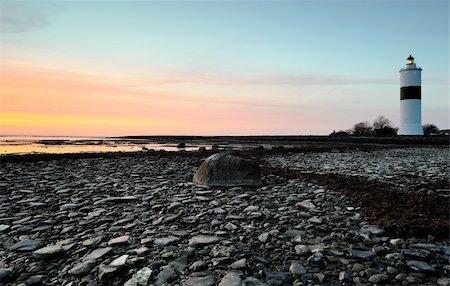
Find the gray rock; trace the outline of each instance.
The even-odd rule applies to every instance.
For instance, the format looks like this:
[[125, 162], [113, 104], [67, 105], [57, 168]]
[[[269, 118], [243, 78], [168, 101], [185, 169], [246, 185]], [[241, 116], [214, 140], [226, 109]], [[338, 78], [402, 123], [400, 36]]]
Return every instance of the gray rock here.
[[178, 279], [179, 278], [179, 274], [177, 273], [173, 267], [169, 266], [164, 266], [156, 278], [155, 285], [156, 286], [160, 286], [164, 284], [165, 283], [170, 283]]
[[59, 255], [65, 252], [63, 247], [59, 245], [49, 245], [47, 246], [34, 251], [33, 254], [34, 257], [38, 259], [42, 259]]
[[39, 240], [25, 239], [11, 246], [10, 250], [18, 252], [32, 251], [36, 249], [42, 245], [43, 243], [43, 242]]
[[190, 267], [189, 268], [190, 270], [195, 272], [200, 271], [206, 270], [208, 267], [205, 261], [197, 261], [193, 263], [192, 263]]
[[402, 249], [402, 254], [408, 258], [417, 259], [425, 259], [429, 257], [430, 256], [430, 252], [424, 249], [404, 249], [403, 251]]
[[100, 264], [98, 268], [98, 279], [101, 281], [109, 280], [113, 278], [115, 275], [115, 273], [118, 269], [118, 267], [111, 266], [103, 264]]
[[350, 282], [350, 281], [352, 277], [352, 273], [349, 271], [341, 271], [339, 274], [339, 281], [344, 282]]
[[109, 253], [112, 249], [111, 247], [106, 247], [104, 248], [100, 248], [93, 251], [82, 259], [85, 261], [90, 260], [96, 260], [100, 258]]
[[230, 265], [232, 269], [245, 269], [247, 266], [247, 259], [245, 258], [243, 258], [234, 262]]
[[108, 245], [113, 246], [128, 244], [129, 242], [130, 237], [129, 235], [125, 235], [123, 236], [117, 237], [110, 240], [109, 239]]
[[242, 280], [241, 275], [240, 277], [240, 272], [232, 271], [230, 272], [229, 272], [223, 277], [218, 285], [219, 286], [241, 286]]
[[136, 281], [137, 284], [140, 285], [146, 286], [148, 284], [148, 280], [149, 280], [151, 276], [153, 271], [150, 268], [146, 267], [142, 267], [138, 272], [133, 275], [133, 277]]
[[425, 273], [435, 273], [436, 271], [436, 269], [427, 263], [422, 261], [409, 260], [408, 262], [407, 260], [407, 266], [413, 270]]
[[246, 159], [227, 153], [219, 153], [211, 156], [206, 159], [197, 170], [193, 178], [193, 182], [200, 185], [213, 186], [259, 186], [262, 184], [261, 177], [261, 173], [259, 165], [254, 161]]
[[295, 249], [296, 254], [301, 255], [299, 256], [304, 256], [310, 254], [311, 252], [310, 248], [306, 245], [296, 245], [294, 249]]
[[263, 243], [266, 243], [269, 237], [269, 232], [265, 232], [263, 233], [258, 236], [258, 240]]
[[262, 282], [258, 279], [254, 277], [247, 277], [246, 279], [242, 281], [242, 286], [267, 286], [267, 284]]
[[435, 244], [427, 243], [417, 243], [412, 245], [413, 248], [419, 248], [424, 249], [435, 252], [439, 252], [441, 251], [441, 247]]
[[172, 244], [177, 241], [179, 240], [179, 238], [172, 236], [168, 236], [170, 237], [158, 238], [153, 241], [154, 245], [158, 247], [163, 247]]
[[301, 263], [297, 262], [293, 261], [295, 262], [292, 262], [289, 268], [289, 270], [294, 276], [295, 277], [299, 277], [307, 272], [303, 265]]
[[213, 286], [216, 284], [216, 280], [214, 276], [208, 275], [210, 276], [196, 277], [191, 277], [183, 283], [183, 286]]
[[70, 275], [77, 276], [81, 277], [86, 275], [90, 273], [93, 268], [95, 267], [96, 263], [96, 261], [94, 260], [88, 260], [78, 264], [71, 268], [68, 272]]
[[25, 281], [26, 286], [27, 285], [42, 285], [45, 277], [44, 275], [34, 275], [30, 277]]
[[268, 285], [275, 286], [286, 286], [290, 285], [290, 273], [286, 272], [266, 272], [266, 280], [268, 284]]
[[325, 265], [325, 261], [324, 256], [322, 252], [316, 252], [312, 254], [307, 260], [308, 263], [319, 266], [323, 266]]
[[109, 263], [109, 266], [116, 267], [121, 267], [126, 265], [127, 260], [129, 256], [130, 255], [123, 255], [118, 257]]
[[350, 256], [353, 257], [363, 259], [370, 259], [375, 257], [376, 255], [376, 253], [372, 251], [367, 251], [355, 250], [351, 250], [350, 252]]
[[375, 274], [371, 276], [370, 276], [368, 280], [370, 282], [375, 284], [384, 285], [388, 283], [389, 283], [390, 280], [388, 276], [384, 274]]
[[2, 224], [0, 224], [0, 232], [2, 232], [10, 228], [10, 225]]
[[11, 274], [12, 274], [10, 269], [6, 268], [0, 268], [0, 282], [6, 282], [11, 278]]
[[443, 278], [439, 278], [437, 281], [438, 286], [450, 286], [450, 278], [446, 277], [441, 277]]
[[222, 238], [216, 236], [206, 235], [199, 235], [195, 236], [190, 239], [189, 240], [189, 244], [192, 245], [200, 245], [216, 243], [222, 240]]
[[231, 257], [235, 250], [234, 246], [230, 245], [225, 245], [217, 244], [211, 249], [210, 254], [213, 257]]

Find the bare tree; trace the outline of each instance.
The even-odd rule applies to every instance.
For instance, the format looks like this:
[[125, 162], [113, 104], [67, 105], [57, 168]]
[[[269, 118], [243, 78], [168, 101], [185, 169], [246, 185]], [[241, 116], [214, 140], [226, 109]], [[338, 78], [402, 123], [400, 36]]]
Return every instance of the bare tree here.
[[387, 118], [383, 116], [379, 116], [374, 120], [373, 125], [374, 133], [378, 135], [396, 135], [397, 133], [398, 128], [394, 128], [392, 125], [391, 121]]
[[391, 123], [391, 121], [387, 118], [381, 115], [376, 118], [373, 123], [373, 128], [376, 130], [381, 130], [387, 128], [392, 128]]
[[424, 124], [422, 127], [424, 134], [424, 135], [428, 136], [432, 134], [436, 134], [439, 133], [440, 130], [436, 125], [427, 123], [428, 124]]
[[369, 136], [372, 134], [373, 130], [373, 129], [369, 122], [365, 121], [366, 122], [362, 122], [355, 124], [351, 130], [351, 134], [357, 136]]

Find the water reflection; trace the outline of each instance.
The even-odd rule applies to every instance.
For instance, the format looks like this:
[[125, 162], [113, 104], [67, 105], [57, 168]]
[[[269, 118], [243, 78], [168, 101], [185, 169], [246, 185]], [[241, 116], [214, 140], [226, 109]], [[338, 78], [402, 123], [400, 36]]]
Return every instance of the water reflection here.
[[60, 137], [5, 137], [0, 137], [0, 154], [18, 154], [41, 153], [76, 153], [99, 152], [133, 152], [152, 149], [154, 150], [177, 151], [181, 150], [192, 151], [198, 150], [199, 147], [211, 147], [203, 144], [195, 145], [187, 145], [186, 148], [180, 149], [174, 145], [168, 144], [148, 143], [141, 140], [120, 140], [105, 138]]

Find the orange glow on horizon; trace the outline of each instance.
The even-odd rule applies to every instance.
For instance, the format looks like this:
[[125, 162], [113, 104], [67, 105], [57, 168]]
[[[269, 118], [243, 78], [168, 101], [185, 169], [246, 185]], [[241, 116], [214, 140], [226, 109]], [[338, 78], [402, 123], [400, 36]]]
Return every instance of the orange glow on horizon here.
[[143, 76], [132, 79], [125, 77], [121, 79], [74, 72], [44, 67], [40, 64], [17, 61], [4, 61], [8, 64], [0, 69], [0, 135], [42, 135], [109, 136], [132, 135], [228, 135], [273, 134], [273, 130], [278, 130], [279, 134], [293, 134], [288, 130], [298, 130], [301, 122], [306, 122], [307, 114], [293, 114], [285, 111], [293, 108], [290, 98], [263, 86], [260, 94], [254, 94], [245, 87], [236, 88], [232, 86], [221, 87], [198, 84], [184, 84], [173, 86], [162, 86], [139, 88], [139, 83], [146, 82]]

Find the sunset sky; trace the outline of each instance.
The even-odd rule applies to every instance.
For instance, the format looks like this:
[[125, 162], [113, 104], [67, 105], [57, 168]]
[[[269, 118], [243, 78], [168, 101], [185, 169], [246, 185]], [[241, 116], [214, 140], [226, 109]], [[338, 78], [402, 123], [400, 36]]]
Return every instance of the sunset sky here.
[[69, 135], [92, 136], [145, 135], [263, 135], [328, 134], [333, 131], [349, 129], [359, 121], [373, 121], [379, 114], [388, 117], [395, 126], [399, 126], [399, 69], [405, 65], [406, 59], [411, 53], [422, 68], [422, 123], [433, 123], [442, 129], [449, 128], [449, 0], [411, 1], [330, 1], [184, 1], [180, 2], [130, 1], [0, 1], [0, 135]]

